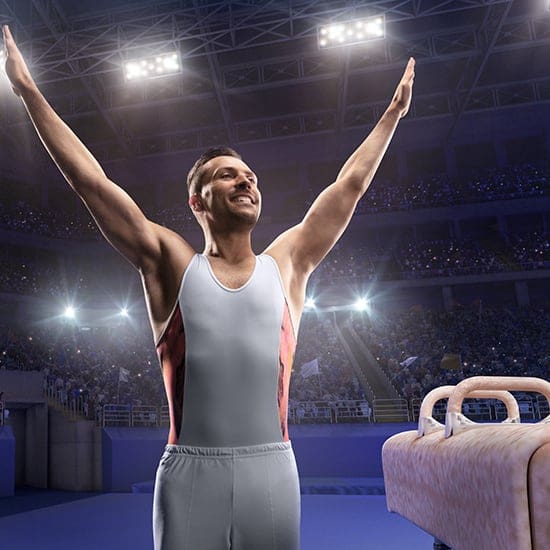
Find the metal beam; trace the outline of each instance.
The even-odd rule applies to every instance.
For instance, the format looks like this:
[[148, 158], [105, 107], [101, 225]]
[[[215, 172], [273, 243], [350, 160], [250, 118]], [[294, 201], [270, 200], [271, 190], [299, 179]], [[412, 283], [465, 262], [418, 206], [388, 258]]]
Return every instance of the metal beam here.
[[[480, 39], [485, 41], [482, 51], [482, 55], [478, 59], [477, 65], [474, 62], [474, 57], [469, 58], [467, 67], [463, 72], [453, 94], [453, 99], [458, 102], [458, 107], [445, 140], [447, 146], [451, 141], [459, 121], [482, 74], [491, 53], [502, 28], [503, 24], [507, 17], [514, 1], [510, 0], [503, 8], [499, 14], [498, 11], [499, 7], [490, 6], [487, 12], [479, 31]], [[462, 89], [467, 86], [465, 93]]]
[[[388, 63], [399, 63], [407, 59], [409, 55], [414, 55], [420, 60], [446, 60], [483, 55], [477, 42], [475, 26], [471, 26], [432, 31], [399, 37], [393, 36], [386, 36]], [[33, 71], [37, 79], [42, 83], [56, 82], [74, 78], [74, 74], [67, 65], [66, 60], [51, 61], [52, 51], [59, 55], [59, 44], [51, 41], [51, 35], [46, 38], [40, 37], [33, 38]], [[245, 64], [224, 64], [220, 78], [226, 89], [231, 88], [231, 76], [246, 68], [257, 67], [259, 72], [257, 85], [269, 85], [264, 76], [262, 68], [273, 62], [282, 62], [286, 59], [299, 60], [301, 73], [297, 78], [309, 78], [303, 67], [303, 63], [330, 58], [318, 50], [309, 51], [302, 49], [295, 55], [282, 55], [274, 57], [248, 60]], [[80, 76], [121, 74], [124, 56], [121, 51], [119, 58], [116, 50], [112, 50], [109, 59], [95, 53], [93, 42], [87, 45], [88, 57], [72, 54], [66, 58], [75, 61], [82, 60], [83, 64], [80, 70]], [[505, 44], [494, 44], [492, 52], [508, 51], [530, 45], [546, 45], [550, 40], [548, 36], [538, 36], [534, 34], [528, 39]], [[519, 24], [526, 21], [532, 26], [542, 18], [520, 16], [509, 20], [508, 25]], [[179, 46], [175, 41], [166, 40], [151, 50], [152, 54]], [[373, 72], [385, 64], [371, 63], [365, 68]], [[211, 54], [219, 54], [213, 46]], [[71, 50], [72, 46], [65, 45], [66, 50]], [[26, 49], [23, 41], [22, 50]], [[186, 55], [182, 54], [185, 61]]]
[[[104, 108], [102, 102], [97, 93], [93, 88], [89, 80], [81, 76], [76, 62], [68, 59], [67, 63], [74, 76], [81, 82], [87, 94], [114, 135], [117, 145], [122, 148], [125, 154], [129, 157], [133, 156], [127, 143], [122, 137], [123, 132], [115, 123], [112, 118]], [[59, 29], [67, 26], [68, 22], [56, 0], [50, 0], [48, 3], [43, 0], [32, 0], [32, 5], [45, 23], [49, 31], [56, 41], [56, 44], [63, 44], [63, 36]]]
[[[222, 83], [221, 84], [222, 73], [217, 56], [210, 43], [206, 47], [206, 54], [210, 72], [211, 80], [217, 101], [224, 123], [228, 138], [229, 145], [235, 147], [237, 141], [235, 128], [231, 120], [230, 111], [226, 96], [224, 94]], [[203, 18], [202, 13], [204, 11], [200, 6], [198, 0], [193, 0], [195, 11], [199, 19], [205, 22], [204, 27], [200, 27], [202, 31], [210, 32], [206, 24], [207, 16]]]
[[[321, 111], [309, 111], [289, 115], [249, 120], [235, 125], [239, 142], [253, 143], [276, 139], [327, 132], [334, 133], [336, 109]], [[517, 91], [518, 82], [508, 82], [498, 86], [489, 86], [475, 89], [481, 100], [464, 111], [463, 115], [470, 113], [494, 111], [550, 102], [550, 78], [522, 84], [523, 98]], [[146, 147], [137, 146], [140, 156], [154, 156], [198, 149], [207, 141], [209, 136], [225, 132], [225, 126], [212, 125], [188, 130], [160, 133], [137, 140], [139, 145], [141, 142], [149, 144], [153, 138], [167, 145], [163, 148], [158, 146], [152, 154]], [[417, 95], [413, 101], [408, 119], [418, 119], [427, 120], [453, 116], [448, 94], [444, 93]], [[387, 102], [370, 102], [347, 108], [342, 131], [349, 131], [355, 128], [367, 129], [372, 127], [387, 106]], [[104, 157], [110, 159], [119, 158], [109, 142], [96, 143], [96, 149], [105, 151]], [[277, 133], [273, 129], [282, 127], [285, 122], [288, 131]], [[543, 98], [537, 91], [543, 87], [547, 92]], [[187, 143], [183, 146], [179, 145], [181, 140]], [[317, 119], [322, 124], [314, 124]]]
[[265, 2], [251, 13], [250, 3], [212, 1], [201, 4], [202, 18], [197, 18], [194, 6], [175, 8], [173, 3], [161, 2], [137, 8], [120, 8], [67, 18], [66, 31], [57, 33], [57, 39], [67, 45], [66, 51], [51, 47], [51, 35], [47, 32], [40, 36], [40, 28], [33, 35], [35, 55], [32, 59], [40, 76], [47, 79], [63, 74], [68, 61], [86, 60], [91, 62], [87, 72], [107, 72], [120, 66], [129, 52], [139, 50], [145, 43], [154, 53], [176, 43], [184, 57], [193, 57], [239, 50], [259, 46], [273, 45], [295, 39], [315, 38], [318, 24], [364, 15], [384, 14], [388, 24], [405, 20], [451, 13], [506, 3], [510, 0], [450, 0], [412, 1], [379, 0], [366, 3], [362, 1], [349, 2], [345, 7], [331, 8], [314, 0], [279, 3]]

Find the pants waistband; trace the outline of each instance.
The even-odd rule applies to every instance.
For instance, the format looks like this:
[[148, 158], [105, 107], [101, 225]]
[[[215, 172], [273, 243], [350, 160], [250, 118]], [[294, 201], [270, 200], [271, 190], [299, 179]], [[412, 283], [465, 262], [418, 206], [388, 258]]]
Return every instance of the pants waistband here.
[[284, 451], [292, 449], [291, 441], [279, 442], [249, 446], [231, 447], [205, 447], [167, 444], [164, 451], [171, 454], [182, 454], [190, 456], [207, 457], [225, 457], [248, 456]]

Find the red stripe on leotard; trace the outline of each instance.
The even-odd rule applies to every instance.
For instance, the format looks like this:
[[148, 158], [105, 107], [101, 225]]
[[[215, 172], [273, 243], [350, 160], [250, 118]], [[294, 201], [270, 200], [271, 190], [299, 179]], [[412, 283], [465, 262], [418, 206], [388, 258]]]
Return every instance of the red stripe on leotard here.
[[294, 356], [296, 345], [296, 341], [294, 333], [289, 310], [288, 305], [285, 300], [281, 330], [279, 352], [278, 402], [280, 424], [283, 441], [289, 441], [288, 428], [288, 406], [290, 379]]
[[156, 348], [161, 366], [169, 406], [170, 420], [170, 430], [168, 444], [177, 444], [182, 424], [184, 383], [185, 379], [185, 335], [181, 311], [178, 303], [167, 327]]

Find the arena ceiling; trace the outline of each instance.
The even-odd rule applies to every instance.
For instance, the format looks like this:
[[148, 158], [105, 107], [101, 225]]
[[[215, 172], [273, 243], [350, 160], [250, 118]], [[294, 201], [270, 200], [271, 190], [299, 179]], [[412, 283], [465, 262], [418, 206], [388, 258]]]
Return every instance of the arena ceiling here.
[[[79, 0], [0, 0], [0, 23], [9, 23], [40, 87], [56, 109], [102, 160], [174, 153], [221, 143], [239, 144], [323, 132], [339, 132], [358, 127], [369, 128], [385, 108], [408, 57], [415, 56], [418, 64], [411, 118], [447, 117], [449, 140], [464, 113], [550, 101], [550, 13], [548, 0], [384, 0], [360, 1], [262, 0], [258, 1], [180, 0], [165, 1]], [[317, 43], [317, 25], [375, 15], [385, 15], [387, 38], [358, 46], [319, 50]], [[183, 64], [183, 73], [143, 82], [126, 82], [123, 75], [123, 61], [145, 54], [164, 52], [178, 50]], [[24, 111], [7, 108], [4, 98], [0, 126], [3, 140], [16, 140], [29, 129]]]

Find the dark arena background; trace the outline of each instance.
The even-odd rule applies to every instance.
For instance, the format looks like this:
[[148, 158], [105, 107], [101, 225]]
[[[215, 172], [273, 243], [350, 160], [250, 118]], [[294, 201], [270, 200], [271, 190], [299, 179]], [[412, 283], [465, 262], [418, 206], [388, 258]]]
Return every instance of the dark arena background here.
[[[258, 174], [264, 208], [252, 242], [258, 254], [283, 230], [299, 222], [318, 193], [333, 181], [346, 158], [370, 131], [387, 106], [409, 56], [417, 60], [411, 111], [400, 124], [373, 182], [341, 240], [310, 278], [290, 389], [290, 433], [298, 462], [302, 495], [302, 549], [307, 550], [416, 550], [432, 548], [433, 537], [386, 508], [380, 451], [383, 441], [395, 433], [416, 427], [421, 399], [430, 389], [475, 375], [550, 376], [550, 3], [546, 0], [209, 1], [39, 0], [0, 0], [0, 24], [8, 24], [43, 94], [99, 160], [109, 176], [134, 198], [149, 218], [178, 232], [200, 251], [203, 237], [187, 205], [186, 175], [194, 160], [208, 147], [225, 143], [237, 149]], [[152, 481], [168, 433], [168, 413], [138, 273], [104, 241], [91, 218], [43, 150], [20, 101], [10, 89], [2, 64], [0, 79], [0, 547], [4, 550], [151, 549]], [[324, 45], [320, 26], [370, 18], [381, 20], [385, 34], [363, 43]], [[123, 74], [126, 62], [173, 52], [179, 63], [179, 72], [148, 78]], [[535, 394], [516, 394], [524, 420], [536, 421], [548, 414], [548, 405]], [[472, 419], [497, 421], [502, 411], [491, 401], [471, 404]]]

